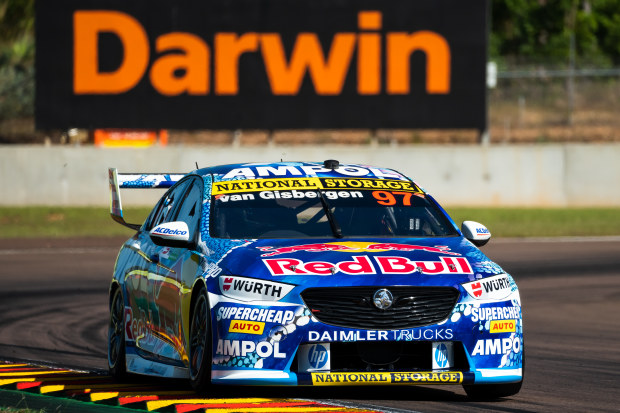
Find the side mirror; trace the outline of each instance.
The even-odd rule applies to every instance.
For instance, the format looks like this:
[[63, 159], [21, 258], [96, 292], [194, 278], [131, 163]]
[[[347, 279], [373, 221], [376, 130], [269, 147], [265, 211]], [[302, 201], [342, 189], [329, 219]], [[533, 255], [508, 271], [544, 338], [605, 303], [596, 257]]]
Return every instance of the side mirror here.
[[163, 223], [150, 230], [149, 234], [152, 241], [157, 245], [162, 246], [183, 248], [186, 247], [190, 247], [192, 243], [189, 229], [187, 223], [180, 221], [175, 221], [173, 222]]
[[475, 245], [479, 247], [483, 246], [491, 239], [491, 234], [489, 230], [483, 225], [477, 222], [471, 221], [464, 221], [461, 226], [461, 230], [465, 238], [472, 242]]

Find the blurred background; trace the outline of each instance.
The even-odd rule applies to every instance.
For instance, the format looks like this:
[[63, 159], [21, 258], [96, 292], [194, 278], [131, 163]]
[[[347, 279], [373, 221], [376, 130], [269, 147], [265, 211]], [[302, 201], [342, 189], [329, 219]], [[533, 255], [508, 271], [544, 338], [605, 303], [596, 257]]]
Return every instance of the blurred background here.
[[[620, 0], [492, 0], [490, 5], [489, 66], [488, 76], [489, 96], [489, 129], [490, 143], [605, 142], [620, 141], [620, 25]], [[34, 0], [0, 0], [0, 144], [50, 143], [55, 144], [94, 143], [95, 137], [92, 131], [45, 130], [37, 131], [34, 126], [35, 69]], [[264, 130], [236, 131], [196, 131], [170, 130], [167, 134], [167, 144], [210, 145], [318, 144], [333, 143], [360, 144], [479, 143], [479, 134], [473, 130], [356, 130], [340, 130], [268, 131]]]
[[[125, 233], [111, 224], [105, 208], [109, 201], [107, 167], [117, 167], [120, 172], [187, 172], [195, 168], [224, 163], [338, 159], [343, 162], [392, 167], [408, 175], [436, 196], [456, 220], [479, 218], [500, 236], [592, 235], [616, 235], [620, 233], [620, 67], [620, 0], [488, 0], [487, 61], [477, 64], [476, 73], [483, 73], [482, 64], [486, 65], [487, 129], [399, 129], [377, 128], [301, 129], [194, 129], [108, 130], [91, 128], [35, 129], [35, 0], [0, 0], [0, 174], [4, 181], [0, 207], [0, 237], [49, 235], [60, 236]], [[122, 196], [126, 206], [142, 207], [137, 216], [143, 216], [162, 193], [128, 192]], [[70, 19], [47, 24], [46, 29], [71, 27]], [[443, 28], [440, 15], [432, 24]], [[343, 30], [360, 31], [349, 23]], [[348, 9], [347, 20], [358, 21]], [[71, 63], [69, 42], [65, 61]], [[80, 6], [68, 0], [61, 4]]]

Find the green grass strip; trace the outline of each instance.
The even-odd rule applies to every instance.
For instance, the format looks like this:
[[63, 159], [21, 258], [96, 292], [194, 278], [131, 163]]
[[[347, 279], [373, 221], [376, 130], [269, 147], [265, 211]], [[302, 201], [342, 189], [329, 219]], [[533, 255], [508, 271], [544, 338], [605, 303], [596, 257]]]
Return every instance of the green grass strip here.
[[[463, 220], [471, 220], [479, 222], [487, 226], [494, 237], [544, 237], [567, 236], [603, 236], [620, 235], [620, 208], [489, 208], [451, 207], [446, 209], [459, 226]], [[132, 231], [114, 222], [110, 217], [108, 209], [103, 207], [0, 207], [0, 238], [65, 237], [92, 237], [129, 236]], [[150, 208], [127, 208], [124, 212], [126, 221], [133, 223], [142, 223], [148, 214]]]
[[465, 207], [461, 208], [446, 208], [459, 227], [464, 220], [476, 221], [486, 225], [494, 237], [546, 237], [569, 236], [615, 236], [620, 235], [620, 208], [478, 208]]

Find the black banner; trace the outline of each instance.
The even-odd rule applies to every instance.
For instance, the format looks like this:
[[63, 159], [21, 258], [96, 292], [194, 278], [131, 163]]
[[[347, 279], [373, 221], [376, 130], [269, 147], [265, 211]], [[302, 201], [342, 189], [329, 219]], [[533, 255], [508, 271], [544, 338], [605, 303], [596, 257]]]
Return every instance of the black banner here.
[[37, 53], [36, 123], [38, 128], [169, 128], [173, 129], [400, 128], [486, 128], [486, 87], [485, 82], [487, 27], [486, 0], [216, 0], [203, 1], [133, 0], [38, 0], [36, 17]]

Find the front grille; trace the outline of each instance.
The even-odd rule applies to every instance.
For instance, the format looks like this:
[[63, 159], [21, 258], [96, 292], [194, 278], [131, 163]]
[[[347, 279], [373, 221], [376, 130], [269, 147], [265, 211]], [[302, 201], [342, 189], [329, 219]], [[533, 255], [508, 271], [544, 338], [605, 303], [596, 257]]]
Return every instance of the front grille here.
[[[330, 372], [342, 372], [365, 371], [369, 372], [392, 371], [432, 371], [432, 341], [401, 341], [399, 342], [330, 342]], [[470, 370], [464, 348], [461, 342], [453, 341], [454, 364], [451, 370], [464, 371]], [[298, 358], [299, 353], [297, 353], [291, 365], [291, 371], [299, 372]]]
[[306, 305], [317, 319], [326, 324], [343, 327], [351, 328], [381, 330], [419, 327], [440, 322], [447, 318], [456, 303], [459, 293], [454, 287], [412, 287], [400, 286], [387, 288], [393, 295], [393, 305], [385, 310], [377, 309], [373, 303], [373, 294], [382, 287], [355, 287], [309, 288], [300, 293]]

